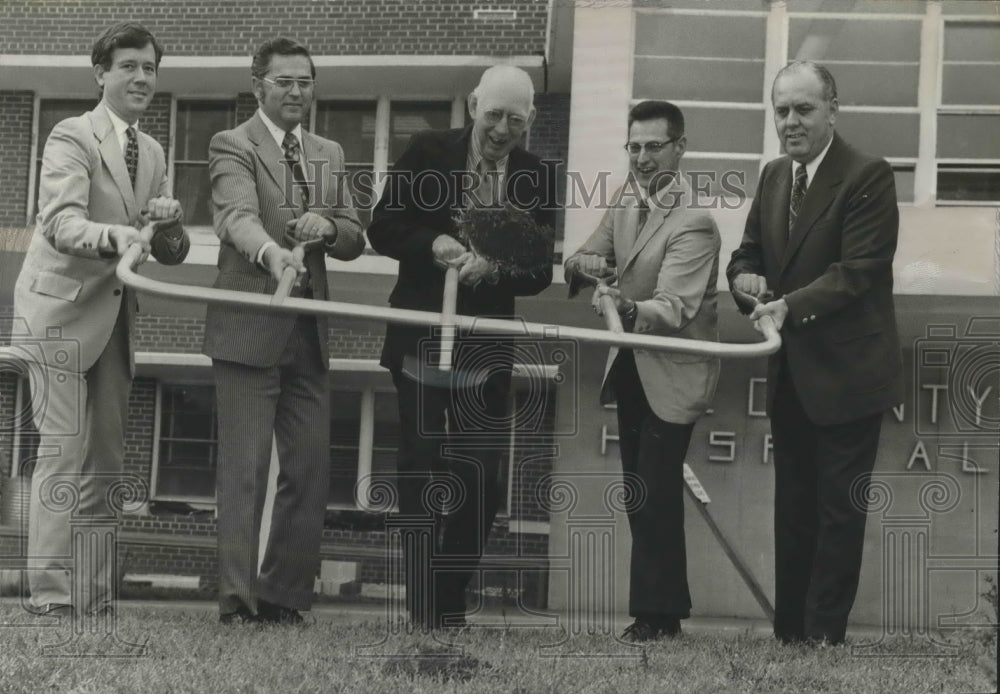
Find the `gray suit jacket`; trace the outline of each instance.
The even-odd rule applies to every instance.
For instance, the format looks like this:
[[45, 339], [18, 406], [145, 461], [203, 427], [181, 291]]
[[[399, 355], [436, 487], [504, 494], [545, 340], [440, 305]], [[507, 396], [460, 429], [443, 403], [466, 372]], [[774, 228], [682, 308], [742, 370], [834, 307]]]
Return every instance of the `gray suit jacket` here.
[[[282, 152], [258, 114], [253, 117], [233, 130], [220, 132], [211, 139], [209, 167], [212, 186], [215, 230], [220, 240], [216, 288], [272, 294], [278, 283], [254, 261], [263, 244], [272, 240], [288, 248], [284, 238], [286, 223], [302, 214], [293, 180]], [[280, 357], [297, 316], [210, 303], [207, 313], [203, 352], [210, 357], [257, 367], [273, 366]], [[303, 162], [313, 202], [309, 210], [330, 219], [337, 228], [336, 242], [325, 250], [330, 256], [344, 261], [358, 257], [365, 247], [363, 233], [344, 178], [344, 154], [339, 144], [303, 131], [302, 144]], [[306, 257], [313, 299], [329, 299], [324, 257], [321, 251], [310, 252]], [[318, 337], [324, 363], [328, 360], [327, 318], [317, 316]]]
[[[658, 194], [658, 203], [652, 203], [645, 225], [639, 230], [637, 201], [628, 187], [619, 190], [596, 230], [576, 254], [599, 254], [617, 269], [619, 288], [625, 296], [636, 301], [638, 310], [634, 332], [702, 340], [717, 341], [717, 285], [720, 237], [716, 224], [707, 210], [692, 208], [692, 192], [684, 180], [676, 180]], [[636, 365], [643, 388], [653, 412], [662, 420], [675, 423], [692, 423], [709, 407], [717, 384], [720, 368], [719, 359], [695, 355], [635, 350]], [[607, 376], [619, 350], [612, 347], [606, 365], [602, 402], [613, 402], [614, 394]]]
[[[130, 331], [135, 311], [135, 301], [115, 275], [118, 256], [103, 257], [98, 250], [102, 230], [109, 225], [140, 226], [140, 211], [149, 199], [169, 193], [163, 149], [153, 138], [142, 132], [138, 132], [139, 158], [135, 189], [131, 186], [123, 154], [103, 101], [92, 111], [56, 124], [44, 148], [39, 188], [39, 210], [35, 230], [15, 287], [14, 316], [25, 320], [30, 333], [22, 344], [41, 340], [41, 355], [46, 363], [66, 367], [57, 356], [59, 340], [74, 344], [71, 369], [83, 372], [92, 366], [106, 346], [123, 300], [127, 301]], [[45, 339], [50, 328], [57, 328], [61, 338]]]

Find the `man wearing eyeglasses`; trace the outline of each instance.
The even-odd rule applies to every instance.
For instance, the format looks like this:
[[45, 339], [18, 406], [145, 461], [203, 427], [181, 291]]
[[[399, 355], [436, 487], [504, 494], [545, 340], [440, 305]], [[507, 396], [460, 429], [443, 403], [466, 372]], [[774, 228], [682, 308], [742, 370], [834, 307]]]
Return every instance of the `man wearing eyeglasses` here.
[[[328, 328], [326, 318], [209, 304], [203, 351], [212, 358], [218, 408], [218, 450], [217, 481], [220, 620], [224, 623], [267, 622], [290, 624], [302, 622], [300, 611], [310, 608], [329, 483], [329, 433]], [[285, 268], [294, 268], [301, 278], [292, 296], [327, 300], [328, 290], [324, 255], [347, 261], [361, 255], [365, 240], [345, 182], [343, 151], [339, 145], [304, 130], [314, 95], [315, 68], [306, 47], [287, 38], [276, 38], [261, 45], [252, 58], [252, 88], [260, 107], [254, 116], [234, 129], [218, 133], [211, 139], [209, 157], [215, 230], [220, 239], [217, 288], [273, 294]], [[274, 435], [280, 469], [270, 532], [258, 573], [258, 543]], [[307, 242], [315, 246], [300, 262], [290, 247]]]
[[[398, 459], [399, 509], [402, 519], [430, 527], [430, 552], [404, 541], [407, 605], [415, 627], [427, 629], [465, 624], [465, 590], [478, 564], [500, 503], [502, 489], [498, 479], [501, 459], [509, 442], [508, 398], [512, 358], [508, 340], [492, 338], [488, 355], [475, 348], [475, 337], [459, 338], [455, 348], [455, 379], [440, 378], [433, 364], [429, 369], [421, 358], [438, 353], [436, 332], [428, 328], [388, 324], [380, 364], [390, 370], [398, 395], [401, 436]], [[454, 213], [468, 206], [486, 207], [508, 204], [531, 212], [539, 224], [555, 226], [555, 170], [519, 146], [535, 115], [532, 79], [522, 70], [507, 65], [488, 68], [467, 100], [472, 126], [443, 132], [425, 132], [414, 136], [391, 172], [367, 233], [374, 249], [399, 261], [399, 276], [389, 300], [394, 307], [440, 312], [446, 264], [465, 255], [466, 261], [460, 270], [457, 309], [461, 315], [509, 317], [514, 315], [515, 297], [537, 294], [551, 283], [551, 261], [535, 276], [500, 277], [492, 261], [473, 255], [456, 236]], [[429, 507], [433, 482], [457, 487], [457, 502], [442, 523], [439, 511]], [[479, 373], [489, 373], [481, 382], [469, 376], [466, 355], [480, 355]], [[431, 552], [438, 571], [431, 573]]]
[[[610, 295], [627, 332], [717, 341], [717, 288], [720, 236], [711, 214], [693, 199], [690, 185], [679, 175], [679, 164], [686, 148], [683, 113], [673, 104], [662, 101], [644, 101], [633, 107], [628, 116], [629, 181], [617, 193], [594, 233], [564, 264], [571, 298], [583, 284], [603, 280], [594, 294], [594, 309], [600, 314], [599, 296]], [[632, 538], [628, 613], [635, 619], [622, 636], [633, 641], [649, 641], [680, 634], [680, 620], [689, 617], [691, 602], [687, 579], [683, 508], [683, 466], [695, 422], [711, 404], [721, 367], [717, 358], [613, 348], [608, 356], [601, 396], [602, 404], [617, 401], [620, 452], [626, 485], [634, 488], [634, 503], [628, 514]]]

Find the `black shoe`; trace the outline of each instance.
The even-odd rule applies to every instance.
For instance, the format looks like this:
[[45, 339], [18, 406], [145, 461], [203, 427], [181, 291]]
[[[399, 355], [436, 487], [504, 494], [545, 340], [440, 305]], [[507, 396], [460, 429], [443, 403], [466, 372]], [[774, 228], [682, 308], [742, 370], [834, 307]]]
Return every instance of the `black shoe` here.
[[623, 640], [637, 643], [658, 640], [664, 638], [673, 638], [681, 634], [680, 620], [676, 618], [665, 618], [654, 620], [649, 620], [637, 617], [634, 622], [625, 629], [622, 635]]
[[269, 624], [292, 625], [302, 624], [305, 620], [300, 613], [295, 609], [277, 605], [261, 599], [258, 599], [258, 618], [260, 622]]
[[259, 617], [250, 611], [246, 606], [241, 604], [234, 612], [220, 614], [219, 619], [220, 623], [224, 625], [235, 625], [251, 623], [256, 623], [260, 621]]
[[71, 604], [55, 603], [49, 603], [39, 606], [34, 605], [30, 603], [24, 603], [25, 609], [30, 613], [37, 616], [54, 616], [58, 617], [65, 616], [71, 616], [73, 612], [73, 608]]

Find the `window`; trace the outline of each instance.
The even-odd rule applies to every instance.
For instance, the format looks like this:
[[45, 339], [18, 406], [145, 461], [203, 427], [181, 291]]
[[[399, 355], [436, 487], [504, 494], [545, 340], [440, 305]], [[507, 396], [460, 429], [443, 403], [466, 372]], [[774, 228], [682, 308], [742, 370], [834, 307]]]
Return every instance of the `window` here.
[[326, 101], [317, 103], [315, 133], [320, 136], [338, 142], [344, 150], [345, 166], [353, 202], [364, 227], [370, 223], [371, 208], [374, 204], [374, 158], [377, 104], [373, 101]]
[[211, 187], [208, 169], [209, 144], [212, 136], [218, 132], [235, 127], [235, 101], [180, 101], [176, 103], [175, 142], [173, 157], [174, 176], [173, 181], [174, 197], [182, 204], [185, 224], [211, 226], [213, 222], [213, 212], [211, 202]]
[[35, 181], [33, 197], [28, 216], [29, 225], [38, 211], [38, 200], [43, 153], [45, 144], [55, 125], [67, 118], [78, 116], [94, 108], [96, 102], [92, 99], [39, 99], [37, 131], [38, 135], [35, 155]]
[[838, 99], [840, 106], [836, 127], [848, 142], [862, 151], [887, 159], [895, 171], [897, 197], [900, 202], [912, 202], [914, 198], [914, 173], [919, 147], [920, 113], [918, 106], [918, 91], [921, 32], [921, 16], [849, 15], [817, 12], [809, 15], [790, 14], [789, 27], [788, 59], [814, 60], [828, 66], [838, 81]]
[[946, 19], [944, 23], [940, 93], [937, 115], [937, 205], [1000, 204], [1000, 82], [995, 78], [1000, 69], [1000, 23], [992, 21]]
[[355, 101], [341, 100], [319, 101], [316, 107], [315, 133], [337, 142], [344, 148], [345, 163], [354, 204], [364, 226], [370, 222], [372, 209], [377, 201], [379, 189], [374, 183], [404, 151], [411, 135], [427, 129], [448, 129], [451, 124], [452, 101], [391, 101], [384, 98], [376, 101]]
[[687, 150], [682, 165], [696, 190], [704, 190], [713, 195], [738, 193], [740, 198], [751, 196], [755, 190], [763, 147], [764, 117], [763, 89], [767, 22], [765, 13], [756, 12], [725, 13], [695, 10], [639, 10], [636, 17], [632, 91], [633, 103], [648, 99], [661, 99], [673, 102], [683, 110], [686, 124]]
[[217, 424], [214, 387], [203, 385], [163, 385], [159, 389], [159, 407], [158, 436], [153, 472], [152, 496], [157, 499], [214, 500], [217, 457]]

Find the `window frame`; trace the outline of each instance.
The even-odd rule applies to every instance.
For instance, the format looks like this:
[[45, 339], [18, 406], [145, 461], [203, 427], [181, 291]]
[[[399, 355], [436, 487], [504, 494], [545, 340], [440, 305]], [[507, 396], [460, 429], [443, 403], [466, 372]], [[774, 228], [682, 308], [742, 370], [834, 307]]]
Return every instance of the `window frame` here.
[[[238, 97], [229, 95], [221, 96], [204, 96], [188, 97], [173, 95], [170, 103], [169, 126], [169, 145], [167, 155], [167, 169], [168, 187], [171, 196], [175, 198], [176, 164], [202, 164], [200, 160], [177, 159], [177, 140], [179, 109], [180, 103], [206, 103], [229, 104], [231, 108], [230, 128], [235, 127], [238, 102]], [[186, 225], [188, 229], [206, 230], [214, 233], [213, 224], [194, 224]], [[204, 164], [207, 169], [208, 166], [207, 152]]]

